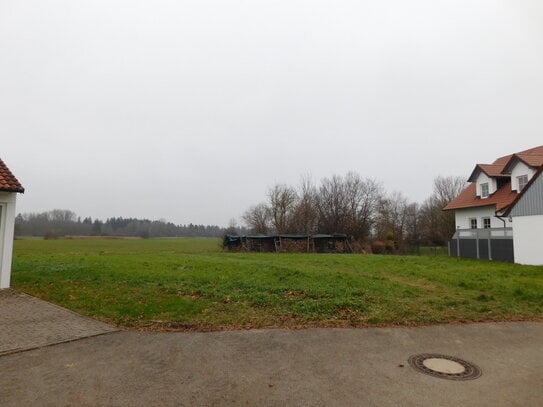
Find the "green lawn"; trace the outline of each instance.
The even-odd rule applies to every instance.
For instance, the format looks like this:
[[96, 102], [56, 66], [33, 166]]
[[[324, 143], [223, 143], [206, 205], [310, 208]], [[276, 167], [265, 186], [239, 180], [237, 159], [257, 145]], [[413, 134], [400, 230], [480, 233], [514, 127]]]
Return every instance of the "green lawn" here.
[[543, 267], [522, 266], [504, 263], [451, 258], [442, 256], [396, 256], [329, 254], [290, 254], [230, 253], [222, 252], [219, 239], [90, 239], [86, 240], [16, 240], [15, 245], [12, 282], [14, 288], [90, 316], [122, 326], [143, 329], [194, 329], [209, 330], [253, 327], [358, 326], [393, 324], [409, 325], [456, 321], [475, 321], [543, 319]]

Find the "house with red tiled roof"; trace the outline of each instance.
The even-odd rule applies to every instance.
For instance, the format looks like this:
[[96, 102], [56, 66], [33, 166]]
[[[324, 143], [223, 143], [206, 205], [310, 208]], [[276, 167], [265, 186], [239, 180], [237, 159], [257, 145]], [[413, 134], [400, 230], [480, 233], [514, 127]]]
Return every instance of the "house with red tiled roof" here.
[[452, 201], [443, 210], [455, 210], [456, 232], [449, 246], [451, 254], [456, 256], [512, 261], [525, 264], [543, 264], [543, 246], [540, 242], [540, 237], [535, 238], [535, 230], [543, 231], [543, 192], [539, 193], [543, 179], [543, 146], [533, 148], [501, 157], [490, 164], [477, 164], [468, 179], [469, 185]]
[[16, 197], [17, 193], [23, 193], [24, 189], [17, 179], [0, 158], [0, 289], [10, 287], [11, 265], [13, 244]]

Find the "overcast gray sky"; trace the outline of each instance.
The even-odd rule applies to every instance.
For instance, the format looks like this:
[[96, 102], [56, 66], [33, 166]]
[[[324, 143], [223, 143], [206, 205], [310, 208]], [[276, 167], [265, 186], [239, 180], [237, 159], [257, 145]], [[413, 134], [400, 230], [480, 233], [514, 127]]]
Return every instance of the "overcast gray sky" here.
[[352, 170], [381, 182], [387, 191], [400, 191], [412, 200], [422, 202], [430, 193], [435, 175], [469, 175], [476, 162], [490, 162], [499, 156], [543, 144], [543, 2], [536, 0], [378, 0], [368, 1], [276, 0], [272, 1], [184, 0], [159, 1], [109, 0], [0, 0], [0, 156], [28, 190], [19, 200], [18, 211], [31, 212], [65, 207], [82, 216], [104, 218], [113, 216], [163, 218], [178, 223], [227, 224], [230, 218], [240, 216], [247, 207], [265, 199], [267, 188], [276, 182], [297, 184], [301, 174], [311, 174], [314, 180]]

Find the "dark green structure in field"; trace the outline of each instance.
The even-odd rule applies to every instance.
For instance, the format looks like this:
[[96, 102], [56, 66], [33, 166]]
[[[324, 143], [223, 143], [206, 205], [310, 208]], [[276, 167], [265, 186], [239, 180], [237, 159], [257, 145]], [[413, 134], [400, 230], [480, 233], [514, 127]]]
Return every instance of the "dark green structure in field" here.
[[299, 252], [334, 253], [352, 253], [352, 249], [349, 245], [346, 234], [316, 234], [312, 235], [304, 234], [286, 234], [270, 235], [259, 234], [243, 236], [225, 235], [223, 242], [223, 248], [233, 251], [279, 252]]

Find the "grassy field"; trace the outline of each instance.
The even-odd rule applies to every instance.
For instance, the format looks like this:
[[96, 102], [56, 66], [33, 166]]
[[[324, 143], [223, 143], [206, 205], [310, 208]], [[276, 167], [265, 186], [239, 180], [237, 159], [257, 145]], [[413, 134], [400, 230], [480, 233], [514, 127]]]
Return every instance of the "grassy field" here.
[[224, 253], [218, 239], [75, 239], [71, 240], [16, 240], [15, 245], [12, 284], [14, 288], [53, 302], [83, 314], [125, 327], [159, 330], [211, 330], [258, 327], [357, 326], [396, 324], [406, 325], [461, 321], [481, 321], [543, 319], [543, 268], [436, 256], [399, 256], [320, 254]]

